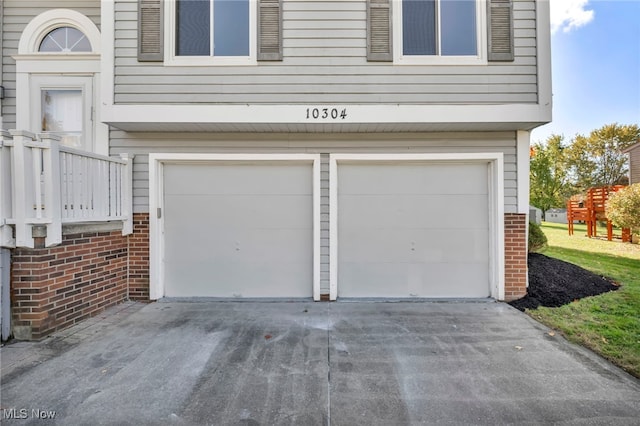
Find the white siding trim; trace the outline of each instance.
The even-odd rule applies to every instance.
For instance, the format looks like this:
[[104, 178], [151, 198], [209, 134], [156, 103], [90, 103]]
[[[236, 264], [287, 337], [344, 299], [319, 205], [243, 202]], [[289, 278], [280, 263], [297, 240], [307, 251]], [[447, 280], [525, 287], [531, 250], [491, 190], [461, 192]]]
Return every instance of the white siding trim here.
[[528, 215], [529, 211], [529, 176], [530, 160], [529, 156], [530, 138], [531, 131], [521, 131], [516, 132], [517, 181], [518, 213], [523, 213]]
[[[111, 105], [104, 106], [102, 117], [104, 122], [117, 125], [144, 123], [156, 123], [195, 124], [218, 123], [253, 124], [257, 123], [276, 124], [339, 124], [426, 123], [528, 123], [537, 124], [549, 122], [548, 107], [541, 107], [535, 104], [465, 105], [412, 105], [408, 104], [370, 105], [355, 104], [343, 105], [260, 105], [256, 104], [238, 105]], [[306, 119], [306, 108], [324, 108], [347, 109], [346, 119]]]
[[111, 0], [101, 0], [101, 33], [102, 37], [101, 80], [101, 121], [106, 122], [104, 118], [105, 111], [113, 107], [114, 99], [114, 69], [115, 65], [114, 61], [115, 47], [115, 1]]
[[535, 1], [536, 9], [536, 28], [537, 58], [538, 70], [537, 74], [538, 80], [538, 103], [545, 114], [546, 122], [552, 121], [552, 77], [551, 54], [550, 8], [548, 0]]
[[450, 161], [476, 163], [487, 163], [489, 167], [489, 204], [490, 263], [489, 268], [491, 297], [500, 300], [504, 300], [504, 272], [505, 268], [504, 249], [504, 153], [461, 153], [439, 154], [350, 154], [330, 154], [330, 299], [334, 301], [337, 297], [338, 284], [338, 187], [337, 170], [340, 162], [394, 162], [419, 161], [427, 163], [432, 162], [445, 162]]
[[260, 162], [265, 161], [277, 162], [312, 163], [313, 189], [313, 283], [313, 296], [316, 301], [320, 301], [320, 253], [321, 249], [320, 228], [320, 201], [321, 197], [320, 184], [320, 154], [198, 154], [176, 153], [158, 153], [149, 155], [149, 171], [150, 243], [150, 300], [156, 300], [164, 296], [164, 269], [163, 265], [164, 249], [164, 213], [158, 218], [158, 209], [164, 205], [163, 195], [164, 191], [163, 168], [165, 163], [206, 163], [244, 161]]

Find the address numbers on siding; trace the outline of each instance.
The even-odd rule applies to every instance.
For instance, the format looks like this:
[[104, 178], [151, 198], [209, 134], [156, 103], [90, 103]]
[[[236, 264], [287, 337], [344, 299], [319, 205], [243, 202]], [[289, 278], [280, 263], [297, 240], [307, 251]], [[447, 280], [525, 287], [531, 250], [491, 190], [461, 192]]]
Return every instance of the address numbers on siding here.
[[347, 115], [347, 108], [306, 108], [306, 119], [311, 120], [319, 120], [323, 119], [338, 120], [342, 120], [346, 119]]

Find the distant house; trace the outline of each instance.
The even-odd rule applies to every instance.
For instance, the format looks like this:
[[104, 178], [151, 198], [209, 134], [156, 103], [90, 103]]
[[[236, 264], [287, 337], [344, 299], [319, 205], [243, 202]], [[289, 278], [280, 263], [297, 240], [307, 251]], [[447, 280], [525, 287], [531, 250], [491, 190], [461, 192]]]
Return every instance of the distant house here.
[[555, 208], [545, 211], [545, 221], [549, 222], [558, 223], [567, 223], [567, 210], [563, 208]]
[[542, 210], [534, 206], [529, 205], [529, 221], [538, 224], [540, 224], [542, 220]]
[[640, 183], [640, 141], [630, 147], [626, 150], [624, 152], [629, 154], [629, 183], [632, 184], [636, 183]]

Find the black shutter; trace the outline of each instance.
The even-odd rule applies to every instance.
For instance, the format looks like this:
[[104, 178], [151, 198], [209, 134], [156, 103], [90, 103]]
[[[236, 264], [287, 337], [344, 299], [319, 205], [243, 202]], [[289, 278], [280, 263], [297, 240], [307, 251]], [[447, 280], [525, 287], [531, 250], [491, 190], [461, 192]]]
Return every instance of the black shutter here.
[[264, 61], [277, 61], [282, 60], [283, 56], [282, 47], [282, 4], [281, 0], [259, 0], [257, 21], [258, 19], [257, 37], [258, 35], [258, 44], [257, 59]]
[[488, 0], [488, 61], [514, 61], [513, 23], [513, 9], [512, 0]]
[[138, 0], [138, 61], [163, 61], [164, 46], [163, 45], [163, 0]]
[[368, 61], [393, 61], [392, 23], [392, 19], [391, 0], [367, 0], [367, 57]]

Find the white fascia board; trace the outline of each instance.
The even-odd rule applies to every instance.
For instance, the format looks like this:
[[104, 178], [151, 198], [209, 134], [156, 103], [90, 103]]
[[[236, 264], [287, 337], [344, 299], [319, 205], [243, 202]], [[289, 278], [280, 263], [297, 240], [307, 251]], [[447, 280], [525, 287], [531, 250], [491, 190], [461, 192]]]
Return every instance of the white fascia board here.
[[[102, 121], [108, 124], [117, 123], [165, 123], [184, 124], [193, 123], [278, 124], [366, 124], [397, 123], [401, 124], [422, 123], [545, 123], [549, 121], [549, 109], [535, 104], [467, 105], [366, 105], [359, 104], [315, 105], [289, 105], [244, 104], [242, 105], [104, 105], [102, 112]], [[345, 110], [346, 118], [307, 118], [307, 109], [322, 108]], [[110, 91], [106, 89], [102, 91], [109, 96]]]

